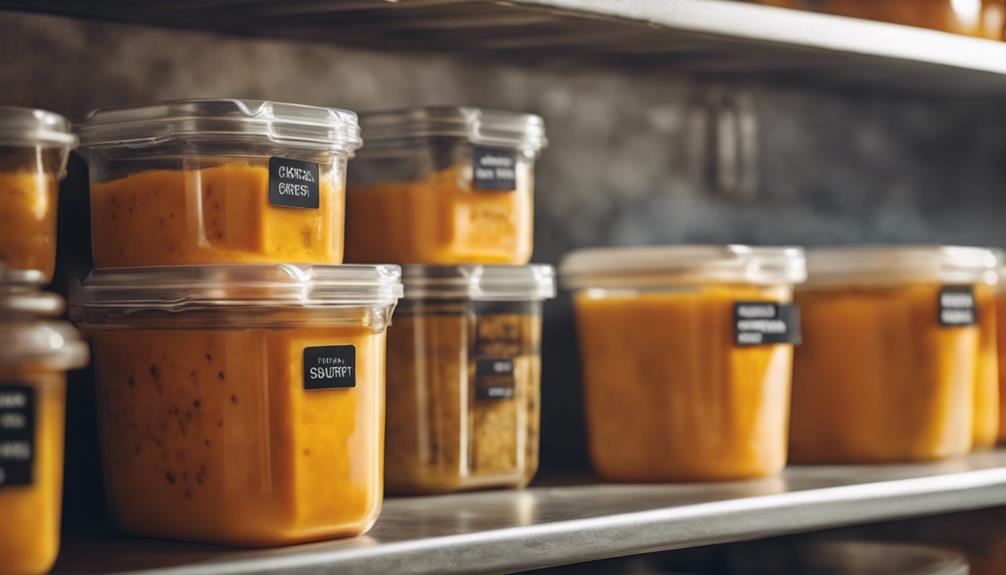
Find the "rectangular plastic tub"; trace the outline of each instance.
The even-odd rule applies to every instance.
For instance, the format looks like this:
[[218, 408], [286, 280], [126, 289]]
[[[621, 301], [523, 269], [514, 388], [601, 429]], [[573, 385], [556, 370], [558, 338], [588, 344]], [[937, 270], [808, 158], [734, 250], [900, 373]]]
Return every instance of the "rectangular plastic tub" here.
[[359, 263], [381, 262], [435, 264], [528, 264], [532, 254], [534, 162], [546, 143], [542, 118], [533, 115], [465, 108], [444, 107], [363, 114], [360, 119], [368, 143], [353, 164], [347, 202], [347, 261]]
[[397, 493], [438, 493], [477, 488], [523, 486], [533, 478], [538, 466], [541, 361], [540, 354], [542, 300], [554, 297], [554, 272], [550, 266], [433, 266], [411, 265], [404, 268], [405, 295], [389, 334], [388, 410], [385, 464], [387, 491]]
[[87, 347], [74, 328], [67, 323], [46, 319], [62, 313], [63, 301], [57, 295], [37, 292], [37, 276], [6, 270], [0, 265], [0, 506], [4, 519], [0, 524], [0, 574], [46, 573], [52, 566], [59, 550], [64, 453], [65, 371], [85, 366], [88, 356]]
[[799, 318], [791, 303], [792, 285], [804, 279], [804, 256], [799, 248], [751, 248], [743, 246], [674, 246], [668, 247], [592, 249], [576, 251], [565, 258], [560, 271], [566, 287], [573, 289], [583, 375], [590, 451], [595, 469], [605, 480], [643, 482], [727, 480], [772, 475], [785, 466], [788, 412], [793, 345], [799, 338]]
[[976, 248], [934, 247], [866, 247], [814, 250], [808, 254], [809, 282], [796, 292], [803, 319], [804, 342], [795, 358], [791, 434], [791, 460], [802, 463], [845, 463], [931, 460], [967, 453], [972, 447], [974, 434], [975, 393], [980, 340], [981, 295], [985, 281], [994, 281], [996, 256], [990, 251]]
[[362, 534], [375, 522], [382, 502], [382, 476], [386, 329], [401, 288], [398, 266], [299, 266], [288, 264], [147, 268], [95, 271], [74, 293], [73, 314], [91, 336], [95, 359], [100, 434], [107, 493], [112, 516], [123, 530], [134, 534], [248, 546], [268, 546]]
[[46, 282], [51, 280], [55, 265], [57, 233], [56, 225], [59, 181], [64, 177], [68, 154], [77, 141], [67, 120], [59, 115], [41, 110], [14, 107], [0, 106], [0, 264], [12, 269], [32, 271]]
[[300, 263], [339, 264], [343, 259], [345, 165], [361, 142], [355, 113], [341, 110], [255, 100], [224, 100], [182, 100], [135, 107], [101, 109], [90, 113], [80, 128], [82, 153], [88, 161], [91, 183], [92, 242], [95, 267], [245, 263]]

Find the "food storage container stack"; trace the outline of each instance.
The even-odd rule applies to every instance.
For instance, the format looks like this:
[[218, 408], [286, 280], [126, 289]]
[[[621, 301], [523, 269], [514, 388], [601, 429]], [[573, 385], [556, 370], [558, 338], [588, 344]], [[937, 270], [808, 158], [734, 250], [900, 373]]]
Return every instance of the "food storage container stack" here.
[[342, 265], [346, 164], [361, 143], [355, 114], [343, 110], [264, 101], [219, 99], [177, 101], [91, 112], [80, 129], [83, 153], [90, 167], [93, 247], [96, 268], [72, 293], [72, 314], [91, 338], [94, 349], [101, 448], [109, 509], [120, 529], [133, 534], [252, 546], [274, 545], [363, 534], [374, 523], [382, 503], [386, 329], [402, 289], [398, 265]]
[[390, 262], [404, 264], [405, 299], [389, 337], [389, 355], [386, 477], [388, 490], [400, 493], [447, 492], [473, 488], [522, 486], [531, 480], [537, 468], [539, 434], [541, 302], [554, 296], [554, 272], [550, 266], [528, 265], [532, 252], [534, 163], [545, 142], [543, 121], [535, 115], [443, 106], [366, 114], [360, 119], [367, 144], [353, 164], [347, 200], [347, 260], [353, 262]]

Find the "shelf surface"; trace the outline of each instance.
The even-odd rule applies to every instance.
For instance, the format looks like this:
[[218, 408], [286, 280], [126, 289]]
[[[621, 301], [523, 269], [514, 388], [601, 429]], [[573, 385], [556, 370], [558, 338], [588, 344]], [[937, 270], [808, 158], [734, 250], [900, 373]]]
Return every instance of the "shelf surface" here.
[[622, 485], [600, 484], [543, 486], [519, 491], [492, 491], [435, 497], [387, 498], [380, 520], [367, 535], [353, 539], [263, 550], [236, 550], [217, 547], [140, 539], [74, 536], [66, 539], [56, 573], [109, 573], [140, 572], [176, 575], [258, 573], [476, 573], [508, 572], [618, 556], [758, 538], [781, 534], [1001, 505], [1006, 505], [1006, 451], [995, 451], [939, 463], [883, 466], [795, 466], [778, 477], [747, 482], [670, 485]]
[[265, 36], [297, 38], [391, 50], [424, 50], [492, 56], [517, 62], [559, 60], [583, 65], [604, 64], [657, 66], [718, 78], [784, 79], [807, 83], [837, 84], [858, 89], [894, 88], [919, 92], [1006, 94], [1006, 43], [960, 36], [936, 31], [724, 0], [396, 0], [149, 0], [144, 2], [53, 0], [0, 0], [0, 8]]

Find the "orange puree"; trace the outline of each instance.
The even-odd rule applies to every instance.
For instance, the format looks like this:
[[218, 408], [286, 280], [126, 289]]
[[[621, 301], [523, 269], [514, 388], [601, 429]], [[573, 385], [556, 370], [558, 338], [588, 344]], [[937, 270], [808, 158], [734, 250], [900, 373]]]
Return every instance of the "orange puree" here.
[[[137, 534], [249, 546], [267, 546], [362, 534], [373, 524], [381, 506], [384, 406], [385, 334], [363, 326], [277, 328], [273, 329], [97, 329], [92, 332], [96, 365], [101, 436], [108, 495], [113, 515], [124, 530]], [[348, 388], [304, 389], [304, 354], [305, 347], [355, 345], [356, 385]]]
[[49, 279], [54, 271], [56, 252], [56, 223], [58, 188], [58, 181], [54, 174], [28, 171], [0, 172], [0, 263], [15, 269], [40, 271]]
[[974, 289], [979, 321], [979, 338], [974, 397], [973, 436], [973, 448], [984, 449], [994, 446], [998, 438], [999, 424], [999, 376], [997, 342], [996, 296], [994, 287], [986, 284], [977, 284]]
[[387, 181], [349, 187], [347, 203], [347, 261], [362, 263], [380, 262], [442, 264], [473, 263], [526, 264], [532, 255], [533, 173], [529, 162], [520, 160], [517, 164], [516, 190], [508, 192], [473, 189], [470, 170], [458, 167], [431, 173], [427, 179], [419, 181]]
[[34, 437], [31, 484], [4, 485], [4, 481], [0, 481], [0, 506], [4, 519], [0, 526], [0, 574], [45, 573], [50, 569], [57, 556], [59, 545], [63, 470], [65, 378], [62, 372], [35, 371], [28, 369], [0, 367], [0, 395], [11, 386], [26, 386], [34, 391]]
[[[998, 378], [999, 384], [999, 415], [998, 438], [1000, 442], [1006, 441], [1006, 369], [999, 370]], [[1002, 326], [1006, 327], [1006, 292], [1000, 292], [996, 297], [996, 306], [997, 326]], [[1006, 337], [997, 337], [998, 362], [1002, 365], [1006, 365]]]
[[939, 283], [919, 284], [850, 286], [798, 290], [796, 298], [802, 313], [803, 341], [795, 357], [790, 441], [792, 461], [803, 463], [846, 463], [927, 460], [966, 453], [972, 445], [972, 418], [979, 331], [977, 326], [942, 327], [939, 322]]
[[208, 168], [183, 170], [151, 170], [134, 173], [119, 179], [92, 184], [92, 229], [94, 260], [97, 267], [226, 263], [304, 263], [337, 264], [342, 262], [344, 193], [322, 166], [318, 209], [304, 209], [270, 205], [268, 191], [269, 177], [267, 165], [234, 162]]
[[604, 292], [580, 291], [575, 298], [592, 461], [600, 476], [611, 481], [692, 481], [737, 479], [768, 475], [779, 471], [786, 462], [786, 432], [793, 348], [788, 344], [737, 346], [734, 341], [733, 310], [736, 301], [787, 301], [790, 288], [714, 284], [677, 291], [634, 292], [620, 291]]

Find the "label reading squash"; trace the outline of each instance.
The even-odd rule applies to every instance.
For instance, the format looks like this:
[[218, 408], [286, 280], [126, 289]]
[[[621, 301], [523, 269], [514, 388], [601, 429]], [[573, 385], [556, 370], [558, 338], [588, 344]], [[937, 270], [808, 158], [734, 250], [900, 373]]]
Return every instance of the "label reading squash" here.
[[799, 344], [801, 339], [799, 309], [797, 305], [768, 302], [735, 302], [733, 313], [734, 341], [737, 346], [750, 346], [780, 344]]
[[30, 385], [11, 383], [0, 383], [0, 487], [30, 485], [32, 481], [32, 471], [34, 458], [35, 416], [35, 391]]
[[308, 209], [318, 209], [320, 205], [320, 169], [317, 163], [277, 157], [270, 157], [269, 162], [269, 201], [271, 205], [285, 207]]
[[954, 285], [952, 286], [943, 286], [939, 293], [939, 324], [944, 327], [955, 327], [972, 326], [978, 324], [978, 314], [973, 287], [968, 285]]
[[343, 388], [352, 388], [356, 386], [356, 349], [354, 345], [336, 345], [332, 346], [318, 346], [305, 348], [303, 352], [303, 375], [304, 389], [309, 390]]

